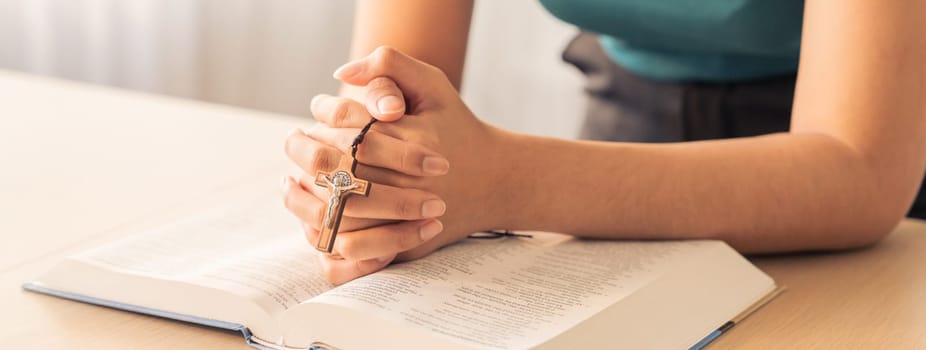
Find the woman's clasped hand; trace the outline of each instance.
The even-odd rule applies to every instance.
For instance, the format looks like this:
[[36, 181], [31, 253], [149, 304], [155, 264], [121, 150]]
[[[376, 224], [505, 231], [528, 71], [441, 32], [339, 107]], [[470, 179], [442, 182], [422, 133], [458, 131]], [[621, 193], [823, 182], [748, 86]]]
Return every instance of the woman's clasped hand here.
[[368, 197], [354, 196], [347, 201], [333, 253], [320, 255], [326, 278], [332, 283], [339, 284], [379, 270], [395, 260], [415, 259], [477, 231], [496, 228], [500, 218], [492, 204], [504, 199], [495, 189], [497, 176], [505, 168], [499, 152], [502, 131], [480, 121], [465, 105], [442, 71], [388, 47], [381, 47], [366, 57], [349, 63], [335, 71], [334, 76], [346, 84], [362, 87], [364, 96], [358, 100], [319, 94], [311, 101], [311, 111], [318, 123], [304, 130], [293, 130], [284, 142], [287, 156], [305, 172], [297, 178], [287, 177], [283, 180], [284, 204], [301, 221], [308, 241], [314, 245], [327, 208], [328, 190], [315, 184], [316, 172], [333, 170], [344, 157], [351, 157], [351, 145], [361, 129], [374, 117], [381, 121], [372, 125], [356, 153], [358, 164], [354, 175], [373, 184]]

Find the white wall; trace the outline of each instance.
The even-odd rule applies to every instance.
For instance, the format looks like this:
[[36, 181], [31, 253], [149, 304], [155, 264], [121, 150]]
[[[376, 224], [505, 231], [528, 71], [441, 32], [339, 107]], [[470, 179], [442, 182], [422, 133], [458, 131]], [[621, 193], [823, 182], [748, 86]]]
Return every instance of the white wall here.
[[[136, 89], [298, 115], [308, 115], [308, 103], [313, 94], [335, 91], [337, 85], [329, 73], [347, 58], [353, 1], [333, 0], [0, 0], [0, 67]], [[477, 1], [462, 95], [477, 115], [497, 125], [521, 131], [563, 137], [574, 137], [584, 107], [579, 74], [560, 61], [560, 51], [576, 30], [551, 18], [535, 0]]]

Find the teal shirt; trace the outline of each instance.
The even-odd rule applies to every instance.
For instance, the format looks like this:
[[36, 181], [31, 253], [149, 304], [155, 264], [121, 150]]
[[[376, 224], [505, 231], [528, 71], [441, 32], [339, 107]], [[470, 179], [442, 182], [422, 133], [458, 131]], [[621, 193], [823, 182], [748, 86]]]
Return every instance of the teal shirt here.
[[627, 69], [643, 76], [661, 80], [684, 81], [733, 81], [755, 79], [796, 72], [798, 65], [803, 8], [803, 0], [541, 0], [542, 4], [555, 16], [586, 30], [599, 33], [602, 46], [615, 62]]

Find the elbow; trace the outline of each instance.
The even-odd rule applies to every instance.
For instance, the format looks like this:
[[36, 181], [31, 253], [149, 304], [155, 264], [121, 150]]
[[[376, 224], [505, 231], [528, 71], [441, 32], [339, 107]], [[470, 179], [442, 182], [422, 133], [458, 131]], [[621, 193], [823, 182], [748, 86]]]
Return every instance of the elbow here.
[[854, 229], [849, 229], [846, 233], [848, 237], [839, 245], [832, 247], [832, 250], [838, 250], [859, 249], [869, 247], [875, 245], [889, 235], [901, 221], [902, 217], [898, 218], [880, 219], [870, 219], [869, 222], [862, 223]]
[[831, 197], [832, 209], [830, 237], [828, 249], [833, 250], [858, 249], [873, 246], [891, 234], [907, 215], [918, 193], [923, 174], [923, 167], [900, 167], [884, 165], [878, 158], [860, 156], [852, 160], [844, 173], [847, 178]]
[[822, 248], [828, 250], [844, 250], [865, 248], [875, 245], [891, 234], [904, 218], [909, 209], [909, 205], [898, 205], [896, 201], [888, 205], [880, 205], [876, 202], [862, 203], [862, 210], [848, 211], [842, 215], [841, 224], [834, 225], [831, 233], [832, 239], [828, 240], [829, 244], [825, 244]]

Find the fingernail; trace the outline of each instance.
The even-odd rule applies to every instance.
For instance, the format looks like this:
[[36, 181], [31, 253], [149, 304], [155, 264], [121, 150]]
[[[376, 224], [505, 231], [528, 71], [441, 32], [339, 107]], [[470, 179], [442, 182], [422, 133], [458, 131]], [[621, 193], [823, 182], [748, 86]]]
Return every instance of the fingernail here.
[[304, 132], [299, 128], [293, 128], [288, 132], [287, 136], [291, 136], [295, 134], [304, 134]]
[[346, 64], [340, 67], [333, 72], [333, 77], [340, 80], [347, 79], [354, 76], [358, 74], [362, 71], [363, 65], [363, 61], [355, 61]]
[[441, 175], [447, 173], [449, 170], [450, 165], [448, 160], [442, 157], [432, 156], [428, 156], [423, 159], [422, 163], [422, 167], [423, 171], [427, 174], [436, 175]]
[[419, 233], [422, 241], [427, 241], [431, 239], [441, 232], [443, 229], [441, 222], [437, 220], [433, 220], [419, 228]]
[[287, 189], [289, 182], [288, 176], [284, 176], [281, 178], [280, 189], [284, 191]]
[[421, 210], [422, 217], [427, 218], [432, 218], [440, 216], [444, 214], [446, 210], [446, 204], [442, 200], [436, 199], [431, 199], [423, 202]]
[[377, 107], [380, 113], [385, 114], [390, 114], [402, 112], [404, 108], [404, 102], [396, 96], [389, 95], [381, 98], [377, 101]]

